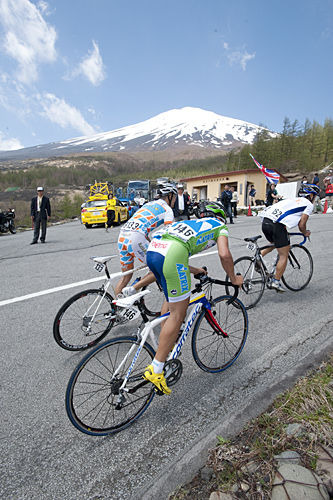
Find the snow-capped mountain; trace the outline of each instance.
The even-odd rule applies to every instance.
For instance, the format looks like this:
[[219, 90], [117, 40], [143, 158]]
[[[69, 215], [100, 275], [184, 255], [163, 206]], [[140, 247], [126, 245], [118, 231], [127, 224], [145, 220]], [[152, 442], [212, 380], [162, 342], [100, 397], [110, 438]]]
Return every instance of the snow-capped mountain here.
[[[158, 151], [187, 146], [193, 146], [210, 149], [227, 150], [239, 145], [253, 142], [255, 136], [262, 127], [243, 121], [222, 116], [212, 112], [190, 107], [171, 110], [139, 123], [112, 131], [100, 133], [89, 137], [80, 137], [59, 142], [51, 143], [9, 152], [0, 152], [0, 159], [36, 158], [65, 155], [75, 153], [115, 152]], [[268, 131], [269, 135], [273, 137], [275, 133]]]

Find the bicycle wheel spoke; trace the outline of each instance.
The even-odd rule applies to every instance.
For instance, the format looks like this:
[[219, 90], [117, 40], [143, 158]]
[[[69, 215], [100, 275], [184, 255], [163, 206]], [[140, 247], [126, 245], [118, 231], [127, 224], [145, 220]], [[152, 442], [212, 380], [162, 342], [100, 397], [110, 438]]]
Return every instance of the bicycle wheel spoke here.
[[[240, 273], [243, 277], [244, 281], [242, 286], [239, 289], [239, 298], [243, 303], [246, 309], [249, 309], [255, 306], [261, 298], [263, 294], [265, 286], [265, 277], [264, 272], [260, 266], [254, 262], [253, 258], [246, 256], [238, 259], [234, 262], [235, 273]], [[226, 286], [226, 292], [229, 294], [233, 293], [233, 288]], [[226, 280], [230, 280], [227, 276]]]
[[293, 291], [299, 291], [303, 289], [307, 286], [311, 279], [313, 272], [313, 263], [311, 255], [309, 251], [305, 247], [298, 245], [292, 245], [289, 253], [287, 265], [286, 269], [282, 277], [282, 281], [286, 287]]
[[95, 290], [88, 290], [75, 295], [66, 302], [59, 310], [54, 321], [53, 330], [54, 337], [57, 343], [63, 348], [69, 350], [80, 350], [88, 348], [95, 344], [105, 336], [114, 324], [114, 318], [111, 318], [112, 307], [112, 297], [101, 290], [97, 289]]
[[[149, 405], [154, 395], [154, 390], [152, 384], [142, 385], [138, 378], [142, 376], [143, 367], [151, 363], [154, 353], [150, 347], [143, 346], [130, 377], [124, 385], [125, 376], [131, 364], [136, 353], [137, 341], [133, 338], [123, 339], [119, 338], [110, 341], [97, 348], [89, 355], [84, 358], [72, 376], [67, 389], [66, 408], [72, 423], [80, 430], [89, 434], [104, 435], [119, 431], [134, 421]], [[134, 347], [132, 354], [128, 356], [128, 352]], [[132, 388], [136, 388], [135, 392], [127, 392]]]
[[206, 319], [204, 310], [200, 315], [195, 325], [192, 338], [192, 350], [194, 358], [200, 368], [206, 371], [215, 372], [222, 371], [230, 366], [236, 360], [244, 346], [247, 335], [247, 315], [244, 307], [237, 298], [235, 302], [228, 304], [229, 297], [220, 297], [214, 300], [213, 311], [216, 320], [228, 337], [216, 332]]

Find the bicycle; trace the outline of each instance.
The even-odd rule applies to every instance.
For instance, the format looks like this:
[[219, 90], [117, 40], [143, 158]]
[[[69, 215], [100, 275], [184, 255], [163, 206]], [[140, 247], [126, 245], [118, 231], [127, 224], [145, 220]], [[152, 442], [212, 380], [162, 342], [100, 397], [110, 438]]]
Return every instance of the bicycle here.
[[[103, 436], [116, 433], [128, 427], [146, 411], [156, 394], [163, 395], [154, 385], [143, 379], [144, 370], [154, 357], [158, 345], [153, 329], [165, 320], [169, 313], [150, 321], [145, 313], [140, 299], [141, 295], [150, 292], [146, 290], [132, 296], [115, 301], [118, 307], [137, 309], [140, 313], [143, 321], [135, 335], [114, 338], [96, 348], [83, 358], [71, 375], [66, 392], [66, 412], [72, 424], [81, 432], [95, 436]], [[191, 309], [165, 365], [164, 373], [169, 388], [178, 382], [182, 373], [182, 364], [178, 359], [187, 337], [193, 325], [192, 342], [192, 356], [201, 370], [211, 373], [222, 372], [231, 366], [239, 356], [245, 344], [248, 331], [248, 320], [247, 313], [243, 305], [237, 297], [239, 287], [235, 287], [234, 295], [222, 296], [212, 299], [212, 284], [225, 285], [226, 282], [204, 276], [196, 275], [200, 281], [192, 292], [201, 294], [190, 301]]]
[[[61, 348], [71, 351], [78, 351], [85, 350], [92, 347], [101, 341], [113, 327], [135, 319], [139, 316], [129, 309], [127, 310], [118, 309], [113, 303], [114, 298], [108, 291], [112, 280], [133, 272], [146, 268], [148, 266], [143, 265], [129, 271], [110, 274], [108, 268], [107, 263], [111, 260], [113, 256], [107, 256], [103, 257], [94, 257], [90, 258], [95, 262], [95, 269], [99, 272], [105, 271], [106, 277], [105, 281], [99, 289], [87, 289], [76, 294], [67, 300], [60, 308], [55, 317], [53, 325], [53, 335], [56, 342]], [[141, 297], [141, 305], [146, 314], [153, 317], [159, 316], [164, 297], [159, 287], [158, 283], [155, 282], [148, 286], [154, 289], [155, 293], [150, 295], [154, 298], [154, 302]], [[156, 302], [156, 297], [160, 299]], [[143, 290], [147, 288], [143, 286]]]
[[[265, 287], [270, 288], [270, 280], [274, 277], [277, 263], [279, 258], [277, 254], [272, 266], [268, 266], [261, 255], [261, 251], [267, 248], [275, 247], [272, 245], [267, 245], [260, 248], [257, 241], [262, 235], [243, 239], [248, 243], [247, 248], [255, 254], [252, 257], [248, 256], [241, 257], [234, 262], [235, 272], [242, 274], [244, 281], [240, 291], [240, 296], [243, 303], [247, 310], [252, 308], [261, 300]], [[305, 288], [311, 280], [313, 272], [313, 259], [308, 249], [303, 246], [307, 238], [301, 233], [289, 233], [290, 236], [301, 236], [305, 239], [300, 243], [291, 245], [288, 257], [288, 261], [286, 269], [282, 277], [282, 281], [289, 290], [295, 291], [299, 291]], [[229, 284], [226, 287], [226, 293], [229, 293]], [[226, 275], [226, 281], [230, 281], [228, 275]]]

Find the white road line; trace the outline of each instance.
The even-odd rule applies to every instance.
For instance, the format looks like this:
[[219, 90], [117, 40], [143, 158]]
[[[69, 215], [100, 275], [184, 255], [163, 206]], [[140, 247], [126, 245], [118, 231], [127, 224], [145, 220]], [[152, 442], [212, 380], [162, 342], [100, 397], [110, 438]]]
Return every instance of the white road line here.
[[4, 306], [9, 304], [26, 300], [44, 295], [45, 295], [72, 288], [86, 284], [98, 281], [105, 279], [105, 276], [99, 277], [88, 280], [83, 281], [57, 287], [30, 294], [10, 299], [4, 300], [0, 302], [0, 306]]
[[[49, 289], [44, 290], [30, 294], [0, 301], [0, 307], [3, 306], [22, 301], [27, 300], [49, 294], [54, 293], [68, 289], [81, 286], [87, 284], [107, 279], [104, 274], [103, 276], [98, 277], [87, 280], [72, 283]], [[217, 254], [217, 251], [213, 251], [202, 254], [198, 254], [189, 258], [193, 259], [201, 257], [210, 255]], [[126, 273], [115, 273], [114, 277], [119, 276]], [[141, 268], [137, 268], [137, 270], [144, 268], [144, 266], [139, 267]]]

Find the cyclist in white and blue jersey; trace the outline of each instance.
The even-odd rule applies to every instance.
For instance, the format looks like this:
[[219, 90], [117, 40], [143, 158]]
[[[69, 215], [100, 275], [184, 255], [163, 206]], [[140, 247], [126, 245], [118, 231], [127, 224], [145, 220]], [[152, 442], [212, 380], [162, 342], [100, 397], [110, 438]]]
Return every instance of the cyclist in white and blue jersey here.
[[306, 227], [307, 221], [313, 210], [313, 203], [320, 190], [317, 185], [306, 183], [302, 183], [296, 199], [287, 199], [276, 203], [268, 207], [260, 214], [263, 219], [262, 226], [262, 230], [266, 238], [269, 242], [274, 244], [274, 246], [261, 251], [261, 255], [264, 256], [275, 248], [278, 250], [279, 257], [274, 278], [269, 286], [279, 292], [286, 292], [282, 286], [280, 280], [287, 266], [290, 243], [289, 235], [287, 230], [297, 226], [301, 232], [306, 237], [310, 236], [310, 232]]
[[[176, 199], [177, 191], [176, 186], [170, 183], [166, 183], [160, 187], [157, 191], [159, 198], [142, 206], [123, 226], [119, 234], [118, 241], [118, 247], [120, 258], [120, 263], [122, 272], [128, 271], [134, 268], [134, 261], [135, 257], [142, 263], [146, 264], [146, 254], [150, 239], [151, 232], [163, 225], [171, 224], [174, 220], [174, 216], [172, 208]], [[133, 287], [126, 287], [132, 278], [132, 274], [127, 274], [120, 279], [115, 288], [116, 295], [122, 292], [125, 296], [137, 292]], [[154, 275], [150, 273], [142, 279], [138, 285], [138, 288], [148, 285], [155, 280]]]

